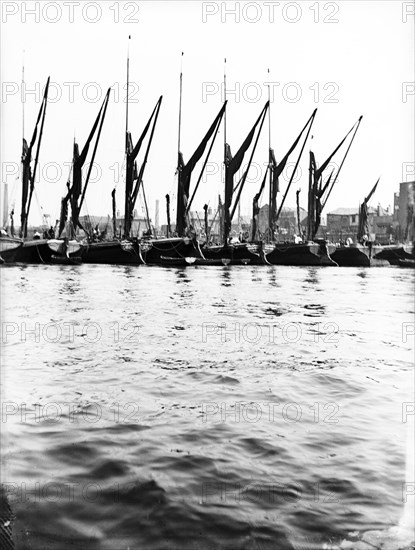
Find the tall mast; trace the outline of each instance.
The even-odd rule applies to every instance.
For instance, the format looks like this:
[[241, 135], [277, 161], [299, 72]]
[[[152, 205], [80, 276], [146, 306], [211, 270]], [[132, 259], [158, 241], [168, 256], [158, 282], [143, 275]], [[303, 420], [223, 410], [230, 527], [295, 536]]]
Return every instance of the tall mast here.
[[[227, 237], [225, 233], [226, 232], [224, 220], [228, 218], [229, 212], [228, 212], [229, 208], [226, 204], [226, 188], [227, 154], [227, 114], [225, 110], [224, 119], [224, 156], [225, 176], [224, 181], [224, 198], [223, 211], [220, 204], [221, 200], [219, 195], [219, 208], [222, 224], [220, 222], [220, 236], [223, 240], [223, 243], [226, 247], [227, 243]], [[228, 102], [227, 101], [227, 95], [226, 68], [226, 58], [224, 58], [224, 103]]]
[[131, 34], [128, 38], [127, 59], [127, 64], [126, 85], [127, 91], [126, 98], [126, 119], [125, 142], [125, 164], [126, 168], [125, 177], [125, 190], [124, 213], [124, 224], [126, 224], [129, 218], [130, 214], [129, 202], [128, 179], [128, 165], [129, 143], [128, 123], [129, 107], [129, 72], [130, 50], [130, 44]]
[[270, 169], [269, 172], [269, 194], [268, 217], [268, 239], [270, 243], [273, 239], [273, 210], [272, 200], [273, 194], [273, 175], [271, 167], [272, 163], [271, 152], [271, 112], [270, 89], [270, 72], [269, 68], [267, 69], [268, 75], [268, 94], [269, 110], [268, 114], [269, 128], [269, 161], [268, 165]]
[[127, 79], [126, 86], [127, 90], [126, 99], [126, 129], [125, 148], [125, 152], [127, 156], [128, 150], [128, 126], [129, 104], [129, 60], [130, 62], [129, 56], [130, 56], [129, 52], [129, 48], [131, 37], [131, 35], [129, 35], [128, 39], [127, 62]]
[[[224, 60], [224, 102], [225, 104], [227, 99], [226, 72], [226, 57]], [[227, 115], [225, 110], [224, 119], [224, 146], [226, 149], [227, 137]]]
[[180, 87], [179, 108], [179, 114], [178, 135], [178, 153], [180, 153], [181, 141], [181, 127], [182, 105], [182, 91], [183, 69], [183, 58], [184, 52], [182, 52], [181, 55], [181, 59], [180, 80]]
[[22, 109], [22, 137], [24, 140], [25, 130], [25, 111], [24, 107], [25, 99], [24, 91], [25, 81], [25, 74], [24, 59], [24, 55], [25, 51], [23, 50], [22, 72], [22, 84], [21, 89]]

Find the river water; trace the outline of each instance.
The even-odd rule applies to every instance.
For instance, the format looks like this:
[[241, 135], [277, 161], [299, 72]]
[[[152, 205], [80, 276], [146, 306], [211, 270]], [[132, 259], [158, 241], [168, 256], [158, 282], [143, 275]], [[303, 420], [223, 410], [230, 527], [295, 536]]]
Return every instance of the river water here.
[[2, 483], [13, 513], [13, 536], [16, 548], [51, 549], [243, 549], [404, 548], [413, 541], [413, 394], [414, 272], [398, 268], [203, 267], [173, 268], [78, 265], [74, 266], [6, 266], [1, 269], [3, 314], [2, 409]]

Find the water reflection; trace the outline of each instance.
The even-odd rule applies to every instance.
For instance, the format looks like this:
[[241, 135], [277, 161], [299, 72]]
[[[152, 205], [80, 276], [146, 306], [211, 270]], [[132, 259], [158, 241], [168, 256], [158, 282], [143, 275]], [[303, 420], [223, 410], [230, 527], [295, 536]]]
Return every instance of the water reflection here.
[[74, 295], [81, 291], [80, 282], [80, 275], [77, 266], [72, 266], [69, 268], [66, 266], [59, 266], [59, 271], [62, 278], [62, 284], [58, 291], [59, 294], [64, 295]]
[[222, 283], [221, 281], [221, 286], [228, 287], [232, 286], [231, 277], [231, 268], [228, 266], [224, 266], [224, 267], [221, 273]]
[[[305, 283], [309, 284], [318, 285], [320, 281], [319, 280], [319, 269], [316, 267], [311, 267], [307, 268], [307, 275], [305, 279], [304, 280]], [[308, 288], [308, 285], [303, 285], [303, 288]], [[319, 289], [314, 289], [317, 290], [321, 290]]]
[[189, 275], [186, 267], [175, 268], [174, 273], [176, 274], [177, 278], [176, 283], [179, 284], [185, 283], [189, 283], [192, 281], [189, 279]]
[[275, 266], [270, 266], [267, 270], [267, 274], [269, 282], [268, 283], [270, 286], [279, 287], [281, 286], [277, 279], [277, 271]]

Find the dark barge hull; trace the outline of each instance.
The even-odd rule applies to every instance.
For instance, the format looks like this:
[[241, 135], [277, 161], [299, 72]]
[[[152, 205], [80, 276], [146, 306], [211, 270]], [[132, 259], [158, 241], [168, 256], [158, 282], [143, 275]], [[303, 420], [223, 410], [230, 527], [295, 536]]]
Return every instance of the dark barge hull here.
[[388, 246], [381, 247], [381, 250], [377, 251], [374, 255], [374, 259], [385, 260], [391, 265], [399, 265], [400, 260], [409, 260], [415, 258], [414, 253], [414, 249], [409, 246], [403, 245], [392, 245]]
[[273, 265], [302, 266], [336, 266], [338, 265], [334, 258], [331, 257], [331, 252], [335, 247], [326, 243], [321, 243], [311, 242], [313, 243], [297, 244], [276, 245], [272, 251], [266, 254], [267, 262]]
[[143, 259], [141, 255], [141, 250], [139, 244], [135, 242], [125, 241], [104, 241], [102, 242], [90, 243], [85, 245], [80, 253], [83, 263], [94, 264], [136, 265], [140, 265], [144, 263]]
[[36, 240], [32, 240], [23, 242], [23, 244], [18, 250], [15, 259], [16, 262], [35, 264], [43, 264], [51, 262], [51, 258], [54, 253], [48, 246], [48, 239], [40, 239]]
[[173, 264], [173, 260], [177, 260], [176, 264], [188, 265], [190, 261], [186, 261], [187, 257], [192, 262], [193, 257], [203, 259], [203, 255], [201, 251], [198, 243], [195, 239], [175, 237], [171, 238], [155, 239], [143, 240], [135, 245], [140, 247], [142, 257], [145, 264], [165, 265], [169, 262]]
[[340, 267], [379, 267], [388, 266], [391, 264], [385, 259], [383, 259], [381, 255], [382, 251], [382, 247], [376, 246], [371, 247], [366, 245], [354, 244], [355, 245], [338, 247], [331, 255], [333, 259]]
[[12, 261], [21, 263], [36, 264], [44, 264], [59, 263], [58, 260], [61, 260], [60, 264], [66, 261], [66, 260], [71, 263], [79, 263], [79, 260], [75, 260], [80, 254], [79, 250], [67, 256], [58, 253], [49, 246], [50, 239], [39, 239], [22, 242], [24, 243], [18, 248], [13, 256], [8, 253], [3, 256], [3, 258], [7, 263]]
[[260, 245], [245, 243], [239, 243], [220, 246], [213, 246], [205, 245], [200, 248], [206, 260], [206, 264], [202, 261], [195, 265], [262, 265], [266, 263], [265, 258]]
[[23, 242], [21, 240], [10, 238], [0, 238], [0, 263], [14, 263], [19, 252], [19, 249], [23, 246]]

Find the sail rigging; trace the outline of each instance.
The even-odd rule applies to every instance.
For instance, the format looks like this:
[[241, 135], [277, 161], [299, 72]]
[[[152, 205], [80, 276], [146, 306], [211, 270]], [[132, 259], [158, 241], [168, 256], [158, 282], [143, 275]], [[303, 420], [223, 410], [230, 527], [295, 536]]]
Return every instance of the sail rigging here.
[[[358, 120], [347, 133], [338, 145], [318, 169], [314, 154], [311, 150], [310, 152], [309, 179], [308, 210], [308, 214], [307, 237], [310, 241], [314, 240], [320, 226], [321, 220], [321, 215], [324, 208], [340, 173], [351, 146], [353, 142], [362, 119], [361, 115]], [[324, 185], [323, 183], [323, 174], [329, 165], [330, 161], [342, 146], [353, 131], [353, 134], [336, 174], [332, 181], [333, 169], [327, 181]]]
[[[315, 109], [298, 136], [284, 157], [278, 165], [273, 168], [273, 179], [277, 182], [273, 184], [273, 190], [271, 206], [271, 216], [270, 214], [271, 222], [270, 226], [271, 232], [271, 239], [274, 236], [275, 226], [279, 219], [287, 196], [290, 189], [296, 173], [315, 118], [318, 109]], [[279, 207], [278, 212], [275, 212], [276, 208], [276, 197], [279, 190], [278, 180], [286, 166], [289, 158], [299, 143], [305, 131], [306, 133], [292, 173], [283, 197]]]
[[[91, 173], [105, 117], [111, 90], [109, 87], [96, 119], [85, 144], [81, 152], [79, 150], [79, 145], [74, 141], [73, 151], [72, 172], [72, 185], [68, 184], [68, 194], [62, 199], [61, 208], [61, 217], [59, 229], [59, 237], [62, 233], [65, 225], [67, 209], [67, 204], [69, 201], [71, 208], [71, 236], [75, 238], [76, 232], [78, 227], [82, 227], [79, 221], [80, 212], [83, 204]], [[88, 154], [90, 145], [96, 133], [97, 133], [91, 160], [85, 182], [82, 181], [82, 170]]]
[[[125, 202], [124, 233], [124, 237], [129, 238], [133, 220], [133, 213], [138, 194], [143, 181], [144, 172], [146, 167], [151, 146], [163, 96], [160, 96], [154, 108], [142, 133], [135, 146], [133, 146], [131, 133], [127, 130], [126, 140], [127, 144], [126, 157], [126, 179]], [[138, 171], [136, 159], [141, 148], [143, 142], [150, 129], [150, 133], [143, 161]]]
[[[234, 157], [232, 157], [231, 150], [229, 144], [225, 143], [225, 191], [224, 214], [224, 228], [223, 241], [226, 246], [230, 235], [232, 219], [239, 201], [245, 183], [249, 168], [251, 164], [269, 105], [268, 100], [264, 107], [254, 125], [242, 144]], [[234, 176], [241, 167], [245, 154], [249, 148], [254, 138], [255, 133], [257, 133], [249, 161], [242, 180], [239, 186], [237, 196], [233, 202], [234, 192]]]
[[[200, 182], [218, 132], [221, 122], [225, 112], [227, 103], [225, 102], [204, 137], [188, 162], [184, 165], [183, 155], [179, 150], [178, 155], [178, 185], [177, 202], [176, 225], [176, 229], [178, 236], [182, 237], [186, 236], [188, 225], [188, 214], [196, 192]], [[189, 201], [190, 186], [192, 173], [197, 163], [202, 157], [210, 140], [212, 140], [191, 199]]]
[[[22, 191], [21, 218], [20, 237], [27, 238], [27, 224], [33, 193], [41, 143], [45, 119], [50, 77], [48, 77], [41, 105], [30, 144], [23, 138], [22, 159]], [[37, 146], [33, 171], [31, 170], [32, 155], [32, 151], [37, 141]], [[37, 138], [39, 122], [40, 124], [39, 137]]]
[[368, 203], [375, 191], [379, 182], [380, 178], [379, 177], [374, 186], [367, 197], [365, 198], [363, 202], [360, 206], [359, 213], [359, 217], [357, 237], [357, 241], [359, 242], [363, 241], [365, 236], [367, 237], [369, 232], [368, 217]]

